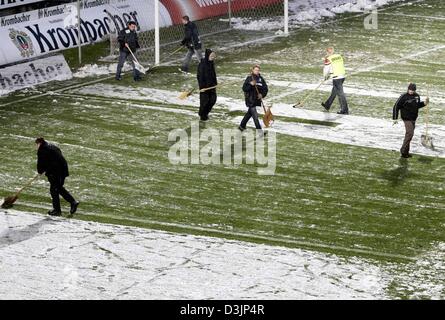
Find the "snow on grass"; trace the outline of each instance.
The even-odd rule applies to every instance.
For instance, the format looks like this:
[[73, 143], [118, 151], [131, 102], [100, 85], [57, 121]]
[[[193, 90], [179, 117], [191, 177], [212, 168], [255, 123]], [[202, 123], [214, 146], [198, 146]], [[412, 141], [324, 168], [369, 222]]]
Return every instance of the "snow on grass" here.
[[42, 299], [129, 299], [307, 299], [311, 298], [328, 299], [358, 299], [387, 298], [384, 290], [388, 280], [384, 279], [380, 269], [363, 259], [354, 258], [346, 260], [337, 256], [304, 250], [254, 244], [208, 237], [176, 234], [151, 230], [72, 220], [44, 217], [39, 215], [11, 210], [0, 214], [0, 253], [1, 261], [0, 298]]
[[[337, 14], [350, 13], [359, 13], [379, 8], [388, 4], [400, 1], [400, 0], [320, 0], [316, 1], [312, 0], [289, 0], [289, 22], [291, 27], [297, 27], [303, 25], [314, 25], [320, 22], [324, 18], [334, 18]], [[234, 17], [231, 21], [234, 29], [243, 30], [266, 31], [277, 30], [283, 28], [284, 19], [280, 16], [275, 17], [259, 18]]]
[[[79, 68], [73, 75], [76, 78], [84, 78], [88, 77], [106, 75], [115, 73], [117, 69], [117, 63], [112, 63], [110, 64], [87, 64]], [[127, 63], [125, 63], [123, 69], [123, 71], [127, 71], [131, 70], [131, 66]]]
[[443, 299], [444, 295], [443, 276], [445, 245], [437, 242], [430, 251], [408, 264], [391, 263], [383, 264], [370, 260], [356, 257], [348, 258], [306, 250], [255, 244], [210, 237], [177, 234], [153, 230], [58, 218], [54, 218], [13, 210], [1, 210], [0, 215], [0, 256], [1, 260], [0, 299], [330, 299], [386, 299], [394, 297]]
[[[324, 122], [335, 122], [338, 126], [313, 125], [294, 122], [276, 121], [272, 129], [279, 133], [351, 145], [378, 148], [388, 150], [399, 150], [404, 136], [404, 128], [401, 119], [398, 125], [393, 126], [392, 121], [388, 120], [350, 115], [344, 116], [331, 113], [295, 108], [288, 104], [273, 103], [273, 112], [276, 116]], [[120, 98], [124, 96], [130, 99], [137, 100], [163, 102], [163, 103], [196, 107], [200, 105], [197, 95], [185, 100], [177, 99], [180, 93], [157, 89], [145, 88], [124, 88], [113, 85], [101, 84], [93, 86], [88, 86], [77, 90], [76, 92], [82, 94], [98, 95], [111, 98]], [[430, 125], [429, 132], [434, 139], [436, 150], [427, 149], [420, 144], [420, 137], [425, 131], [424, 125], [418, 123], [412, 145], [411, 153], [430, 156], [445, 157], [445, 126], [437, 125]], [[222, 106], [229, 111], [245, 111], [245, 103], [241, 100], [219, 96], [218, 101], [218, 107]], [[349, 89], [347, 91], [362, 95], [371, 94], [381, 95], [386, 93], [371, 90]], [[302, 90], [312, 88], [311, 84], [297, 84]], [[399, 94], [387, 92], [388, 97], [396, 98]], [[231, 120], [236, 123], [241, 122], [241, 117], [237, 117]], [[284, 84], [272, 80], [272, 84]], [[329, 90], [328, 85], [323, 90]]]

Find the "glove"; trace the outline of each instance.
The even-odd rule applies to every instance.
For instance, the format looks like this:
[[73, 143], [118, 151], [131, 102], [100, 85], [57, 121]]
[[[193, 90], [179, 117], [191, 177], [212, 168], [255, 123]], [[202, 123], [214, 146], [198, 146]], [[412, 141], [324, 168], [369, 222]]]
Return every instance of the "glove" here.
[[260, 100], [264, 97], [263, 96], [260, 92], [258, 95], [258, 99]]

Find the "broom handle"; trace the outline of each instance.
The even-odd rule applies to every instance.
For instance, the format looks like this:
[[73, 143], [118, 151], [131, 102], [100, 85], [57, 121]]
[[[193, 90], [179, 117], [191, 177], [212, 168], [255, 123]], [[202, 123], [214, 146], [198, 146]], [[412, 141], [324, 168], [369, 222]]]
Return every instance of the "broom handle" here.
[[153, 68], [159, 66], [161, 62], [165, 61], [167, 59], [176, 53], [183, 49], [183, 47], [181, 46], [179, 47], [172, 52], [170, 53], [162, 59], [161, 60], [159, 64], [155, 64], [153, 67]]
[[240, 80], [235, 80], [237, 81], [231, 81], [216, 85], [211, 87], [200, 89], [199, 92], [203, 92], [220, 87], [226, 86], [234, 83], [236, 83]]
[[299, 104], [301, 105], [305, 103], [321, 86], [330, 79], [326, 79], [328, 80], [324, 80], [318, 84], [316, 88], [312, 89], [310, 93], [307, 94]]
[[[426, 136], [428, 136], [429, 119], [429, 102], [428, 105], [426, 107]], [[427, 86], [427, 98], [429, 101], [429, 86]]]
[[40, 175], [41, 174], [36, 174], [33, 178], [28, 181], [27, 184], [24, 185], [16, 194], [17, 198], [19, 196], [22, 191], [30, 186]]
[[139, 62], [133, 53], [129, 46], [127, 46], [127, 48], [130, 52], [134, 60], [139, 64], [141, 64]]
[[[263, 100], [261, 97], [260, 102], [261, 100], [261, 104], [265, 113], [267, 112], [264, 105]], [[258, 95], [260, 95], [260, 93], [258, 88], [255, 84], [255, 88], [256, 90]]]

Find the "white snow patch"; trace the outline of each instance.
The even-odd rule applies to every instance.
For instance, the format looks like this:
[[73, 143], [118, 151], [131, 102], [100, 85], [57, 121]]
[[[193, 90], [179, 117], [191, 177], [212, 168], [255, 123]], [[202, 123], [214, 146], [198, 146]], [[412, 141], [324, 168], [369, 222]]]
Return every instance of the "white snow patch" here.
[[[295, 108], [288, 104], [274, 103], [272, 111], [275, 115], [301, 119], [334, 122], [339, 125], [334, 127], [322, 125], [315, 125], [291, 122], [276, 121], [271, 129], [279, 133], [358, 146], [377, 148], [388, 150], [399, 150], [404, 136], [403, 121], [394, 127], [392, 121], [388, 120], [350, 115], [344, 116], [331, 113]], [[196, 94], [185, 100], [178, 99], [180, 92], [146, 88], [124, 88], [120, 86], [105, 84], [99, 84], [81, 88], [75, 91], [81, 94], [88, 94], [119, 98], [125, 97], [132, 100], [155, 101], [172, 104], [199, 107], [199, 98]], [[429, 133], [433, 137], [436, 150], [431, 150], [421, 146], [420, 137], [426, 130], [423, 124], [417, 123], [415, 134], [411, 147], [411, 153], [429, 156], [445, 157], [445, 126], [437, 125], [430, 125]], [[236, 99], [218, 96], [217, 107], [224, 107], [231, 111], [246, 111], [244, 101]], [[380, 97], [384, 95], [393, 98], [399, 97], [396, 93], [357, 89], [346, 88], [346, 92], [365, 95], [370, 95], [374, 94]], [[314, 84], [294, 84], [303, 90], [313, 88]], [[241, 121], [240, 117], [235, 117], [232, 122], [237, 123]], [[270, 83], [286, 85], [276, 81]], [[169, 107], [167, 111], [176, 111]], [[327, 85], [323, 90], [330, 90]], [[184, 112], [178, 108], [176, 112]]]
[[[301, 25], [313, 25], [318, 23], [324, 18], [333, 18], [338, 14], [349, 13], [362, 13], [379, 8], [388, 4], [400, 1], [401, 0], [289, 0], [289, 23], [291, 27], [297, 27]], [[282, 29], [284, 21], [282, 15], [277, 17], [267, 18], [256, 17], [255, 19], [251, 18], [232, 17], [232, 26], [236, 29], [262, 31], [266, 31]]]
[[[94, 64], [87, 64], [79, 68], [73, 75], [76, 78], [84, 78], [88, 77], [106, 75], [115, 73], [117, 69], [117, 63], [114, 63], [110, 64], [100, 64], [102, 65]], [[127, 63], [125, 63], [123, 69], [123, 71], [127, 71], [131, 70], [131, 66]]]
[[364, 259], [356, 258], [346, 259], [333, 255], [304, 250], [254, 244], [217, 238], [175, 234], [166, 232], [65, 219], [44, 217], [39, 215], [11, 210], [7, 212], [0, 211], [0, 271], [0, 299], [314, 299], [387, 299], [385, 291], [388, 281], [379, 267]]

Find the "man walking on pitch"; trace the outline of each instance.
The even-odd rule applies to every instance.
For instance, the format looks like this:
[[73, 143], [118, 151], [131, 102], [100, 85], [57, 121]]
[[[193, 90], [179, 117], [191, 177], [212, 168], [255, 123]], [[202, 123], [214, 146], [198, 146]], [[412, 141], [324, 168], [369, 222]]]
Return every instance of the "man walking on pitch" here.
[[136, 68], [133, 57], [131, 54], [131, 52], [135, 55], [137, 50], [140, 46], [138, 40], [138, 36], [136, 32], [136, 23], [133, 21], [129, 21], [127, 24], [127, 28], [120, 31], [118, 36], [118, 40], [120, 47], [119, 61], [118, 62], [116, 76], [116, 80], [121, 80], [121, 73], [123, 66], [125, 62], [129, 56], [132, 64], [133, 70], [133, 77], [135, 81], [141, 80], [141, 76], [139, 71]]
[[35, 141], [37, 148], [37, 170], [39, 174], [45, 174], [47, 177], [50, 184], [50, 192], [52, 199], [53, 210], [49, 211], [48, 214], [54, 216], [61, 216], [61, 211], [59, 195], [61, 195], [65, 200], [71, 204], [70, 213], [74, 214], [77, 210], [79, 204], [64, 187], [65, 178], [69, 176], [68, 165], [60, 149], [56, 146], [47, 142], [42, 138], [37, 138]]
[[327, 55], [324, 61], [325, 66], [323, 71], [325, 80], [332, 78], [333, 82], [333, 88], [330, 96], [326, 102], [322, 103], [322, 105], [325, 109], [325, 110], [329, 111], [336, 97], [338, 96], [341, 107], [340, 111], [336, 113], [345, 115], [349, 114], [348, 105], [344, 91], [343, 84], [345, 80], [346, 74], [343, 57], [339, 54], [334, 53], [334, 49], [335, 48], [331, 47], [326, 49]]
[[194, 53], [200, 62], [202, 58], [202, 44], [199, 36], [198, 29], [195, 23], [191, 22], [189, 16], [183, 16], [182, 21], [184, 25], [184, 32], [185, 34], [183, 39], [181, 42], [182, 46], [186, 46], [188, 51], [184, 59], [182, 64], [181, 71], [185, 72], [189, 72], [189, 66]]
[[416, 84], [410, 83], [408, 88], [408, 92], [401, 95], [395, 104], [393, 108], [393, 116], [394, 124], [397, 124], [398, 114], [399, 116], [399, 109], [401, 112], [401, 117], [404, 123], [406, 131], [404, 140], [400, 150], [402, 158], [408, 158], [412, 157], [409, 152], [410, 148], [410, 144], [413, 137], [414, 136], [415, 124], [418, 117], [418, 110], [428, 105], [429, 103], [429, 97], [426, 98], [425, 102], [422, 102], [419, 95], [416, 92]]
[[214, 63], [216, 56], [215, 52], [209, 49], [205, 50], [205, 58], [201, 60], [201, 61], [198, 67], [198, 71], [197, 76], [200, 90], [206, 90], [200, 92], [200, 103], [199, 116], [202, 121], [208, 121], [208, 115], [211, 111], [216, 102], [217, 98], [216, 88], [211, 88], [217, 86], [217, 78]]
[[255, 65], [252, 69], [251, 74], [246, 79], [242, 88], [243, 92], [244, 92], [246, 105], [248, 109], [239, 127], [240, 131], [244, 131], [249, 120], [252, 118], [255, 124], [256, 129], [262, 130], [258, 117], [257, 109], [256, 108], [262, 104], [262, 99], [266, 97], [268, 93], [268, 87], [265, 79], [261, 76], [260, 71], [260, 65]]

